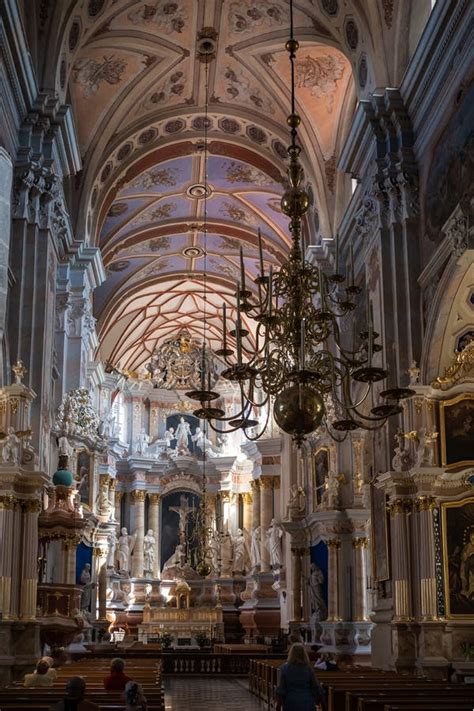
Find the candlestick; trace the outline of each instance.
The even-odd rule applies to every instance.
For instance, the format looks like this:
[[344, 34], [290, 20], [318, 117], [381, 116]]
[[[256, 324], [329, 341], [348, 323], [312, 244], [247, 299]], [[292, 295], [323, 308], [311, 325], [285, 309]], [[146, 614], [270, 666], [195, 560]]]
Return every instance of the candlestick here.
[[224, 301], [223, 306], [223, 348], [225, 351], [227, 346], [226, 323], [226, 305]]
[[243, 253], [243, 249], [241, 245], [240, 248], [240, 263], [241, 279], [242, 291], [245, 291], [245, 271]]
[[264, 275], [264, 270], [263, 251], [263, 247], [261, 233], [260, 228], [258, 228], [258, 246], [259, 250], [260, 270], [260, 276], [263, 277]]
[[238, 319], [235, 323], [236, 338], [237, 354], [237, 364], [240, 366], [242, 363], [242, 346], [240, 328], [240, 315]]
[[300, 353], [301, 369], [304, 369], [305, 365], [305, 318], [301, 318], [300, 341]]

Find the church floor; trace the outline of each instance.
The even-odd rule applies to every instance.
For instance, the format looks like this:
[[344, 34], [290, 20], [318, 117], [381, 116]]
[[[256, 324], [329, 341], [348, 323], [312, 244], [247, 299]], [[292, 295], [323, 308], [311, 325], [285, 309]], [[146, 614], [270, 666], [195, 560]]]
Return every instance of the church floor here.
[[184, 677], [169, 678], [164, 680], [165, 694], [165, 711], [217, 711], [221, 709], [228, 711], [260, 711], [262, 707], [257, 699], [248, 690], [248, 683], [246, 679], [215, 678], [196, 678]]

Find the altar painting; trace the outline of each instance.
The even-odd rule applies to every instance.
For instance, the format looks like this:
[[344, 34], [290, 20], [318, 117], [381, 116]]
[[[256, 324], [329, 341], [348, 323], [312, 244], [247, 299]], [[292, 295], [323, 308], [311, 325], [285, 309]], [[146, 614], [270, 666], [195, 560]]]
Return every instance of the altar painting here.
[[326, 447], [321, 447], [316, 452], [313, 459], [313, 504], [315, 509], [321, 502], [326, 480], [330, 467], [330, 458], [329, 449]]
[[166, 429], [169, 436], [169, 445], [170, 449], [177, 449], [179, 443], [182, 451], [186, 446], [190, 454], [195, 452], [195, 446], [193, 438], [197, 428], [200, 424], [200, 420], [192, 415], [177, 413], [166, 417]]
[[441, 446], [442, 460], [442, 466], [451, 468], [474, 465], [474, 394], [463, 394], [440, 403]]
[[[200, 497], [196, 494], [190, 492], [175, 491], [163, 497], [162, 502], [161, 554], [162, 567], [169, 560], [174, 553], [177, 546], [182, 543], [184, 552], [188, 558], [188, 562], [193, 565], [193, 558], [195, 554], [195, 546], [193, 545], [192, 538], [194, 530], [193, 512], [197, 511], [200, 501]], [[180, 530], [184, 527], [184, 537], [181, 535]]]
[[441, 510], [444, 578], [446, 617], [452, 619], [465, 619], [474, 620], [474, 496], [463, 500], [442, 503]]

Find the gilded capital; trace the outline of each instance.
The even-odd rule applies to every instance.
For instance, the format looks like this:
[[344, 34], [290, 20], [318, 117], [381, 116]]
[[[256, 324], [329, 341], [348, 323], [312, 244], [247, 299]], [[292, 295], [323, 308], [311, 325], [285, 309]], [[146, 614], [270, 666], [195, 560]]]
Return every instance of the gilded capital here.
[[415, 500], [415, 506], [416, 510], [420, 512], [425, 511], [431, 511], [437, 507], [436, 499], [432, 496], [421, 496]]
[[21, 506], [24, 513], [38, 513], [41, 509], [41, 504], [40, 500], [36, 499], [21, 500]]
[[398, 498], [389, 503], [388, 507], [391, 515], [403, 514], [407, 514], [412, 512], [413, 508], [413, 499], [407, 498]]
[[260, 485], [260, 484], [259, 480], [252, 480], [250, 483], [251, 488], [253, 492], [258, 492]]
[[224, 503], [226, 503], [230, 502], [230, 492], [226, 491], [221, 491], [220, 494], [221, 501]]
[[354, 538], [352, 541], [352, 545], [354, 549], [362, 549], [367, 548], [368, 544], [368, 540], [367, 537], [357, 537], [359, 538]]
[[133, 490], [131, 493], [131, 503], [133, 504], [144, 503], [145, 499], [145, 494], [147, 493], [143, 490]]
[[246, 492], [242, 493], [242, 498], [244, 505], [251, 505], [253, 500], [253, 497], [251, 492]]
[[333, 548], [338, 549], [341, 547], [341, 543], [340, 539], [334, 538], [330, 538], [332, 539], [327, 539], [326, 543], [328, 547], [329, 548]]
[[267, 476], [264, 476], [260, 477], [260, 485], [262, 489], [267, 490], [272, 489], [273, 487], [273, 483], [274, 477]]
[[1, 495], [0, 498], [0, 509], [13, 510], [16, 506], [17, 502], [16, 498], [12, 495]]
[[109, 485], [109, 487], [110, 491], [114, 492], [116, 489], [116, 485], [117, 483], [115, 478], [110, 478]]
[[148, 494], [148, 496], [150, 504], [154, 505], [158, 505], [160, 503], [161, 495], [160, 493], [150, 493], [152, 494]]

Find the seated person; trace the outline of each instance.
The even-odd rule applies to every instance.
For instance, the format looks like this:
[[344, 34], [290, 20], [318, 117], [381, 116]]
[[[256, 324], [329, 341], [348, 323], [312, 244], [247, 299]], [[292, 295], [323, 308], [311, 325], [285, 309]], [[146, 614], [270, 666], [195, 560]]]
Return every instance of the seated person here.
[[36, 669], [33, 673], [24, 675], [24, 687], [52, 687], [56, 676], [48, 673], [50, 669], [48, 662], [44, 660], [40, 660], [36, 665]]
[[49, 669], [47, 673], [47, 675], [51, 677], [55, 681], [57, 677], [57, 671], [54, 667], [54, 661], [53, 657], [49, 656], [43, 656], [40, 661], [44, 661], [49, 664]]
[[141, 685], [134, 681], [128, 681], [125, 687], [124, 696], [126, 705], [125, 707], [126, 711], [147, 711], [147, 702], [142, 689]]
[[124, 691], [127, 682], [132, 680], [124, 672], [124, 667], [125, 665], [123, 660], [119, 658], [116, 658], [111, 661], [110, 674], [104, 678], [104, 689], [108, 691], [112, 690], [119, 691]]
[[338, 665], [334, 660], [331, 654], [327, 653], [320, 653], [314, 665], [314, 669], [325, 671], [338, 671]]
[[99, 706], [94, 703], [85, 700], [86, 685], [85, 680], [81, 677], [71, 677], [66, 684], [66, 695], [64, 699], [51, 707], [49, 711], [99, 711]]

